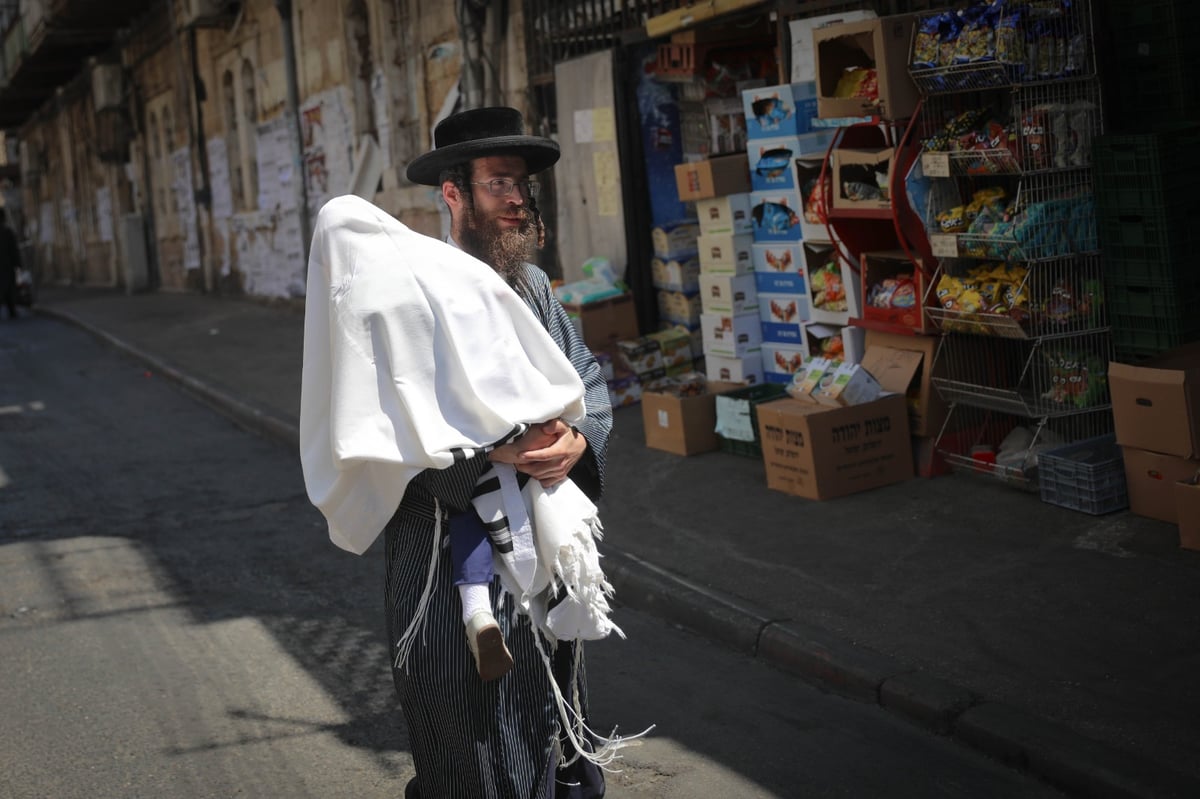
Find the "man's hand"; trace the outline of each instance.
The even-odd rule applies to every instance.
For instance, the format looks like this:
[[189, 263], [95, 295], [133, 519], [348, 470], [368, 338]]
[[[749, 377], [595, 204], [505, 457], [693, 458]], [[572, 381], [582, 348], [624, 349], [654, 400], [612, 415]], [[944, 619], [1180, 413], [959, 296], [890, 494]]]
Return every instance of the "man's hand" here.
[[545, 489], [563, 481], [587, 449], [587, 441], [583, 436], [561, 420], [553, 420], [537, 425], [533, 425], [521, 439], [492, 451], [489, 455], [491, 461], [511, 464], [518, 470], [538, 480]]

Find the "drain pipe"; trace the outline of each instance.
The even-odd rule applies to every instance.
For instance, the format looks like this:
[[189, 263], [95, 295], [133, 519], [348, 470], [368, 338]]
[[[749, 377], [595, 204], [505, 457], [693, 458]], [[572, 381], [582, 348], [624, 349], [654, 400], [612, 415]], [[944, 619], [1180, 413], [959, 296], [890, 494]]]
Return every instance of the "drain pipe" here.
[[288, 121], [292, 160], [292, 171], [296, 197], [304, 262], [304, 273], [306, 277], [312, 227], [309, 212], [299, 113], [299, 92], [291, 0], [275, 0], [275, 6], [281, 18], [281, 26], [285, 62], [286, 94], [285, 111]]

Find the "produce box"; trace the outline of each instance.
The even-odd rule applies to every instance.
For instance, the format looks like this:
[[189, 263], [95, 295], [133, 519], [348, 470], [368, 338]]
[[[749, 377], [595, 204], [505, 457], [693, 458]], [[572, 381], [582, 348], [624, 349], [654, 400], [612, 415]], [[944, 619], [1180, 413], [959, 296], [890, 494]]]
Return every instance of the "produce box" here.
[[[919, 93], [908, 71], [909, 55], [917, 17], [908, 14], [827, 25], [813, 29], [813, 46], [816, 63], [817, 116], [830, 119], [868, 115], [890, 120], [909, 119], [918, 104]], [[855, 75], [847, 71], [853, 69], [873, 69], [873, 74], [861, 73], [865, 80], [853, 83]]]
[[756, 411], [768, 488], [815, 500], [831, 499], [906, 480], [914, 475], [906, 408], [902, 395], [890, 394], [874, 401], [854, 406], [834, 408], [802, 402], [789, 397], [760, 405]]
[[1114, 362], [1109, 364], [1108, 376], [1117, 440], [1120, 445], [1186, 458], [1200, 458], [1200, 341], [1173, 350], [1151, 360], [1137, 365]]

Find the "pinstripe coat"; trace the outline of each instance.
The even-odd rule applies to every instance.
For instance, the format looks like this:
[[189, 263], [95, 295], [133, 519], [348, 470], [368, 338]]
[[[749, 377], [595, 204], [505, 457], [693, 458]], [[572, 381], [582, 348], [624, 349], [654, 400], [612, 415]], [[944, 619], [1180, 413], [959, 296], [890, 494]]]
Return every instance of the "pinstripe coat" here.
[[[386, 527], [386, 591], [388, 630], [394, 663], [397, 641], [414, 616], [427, 579], [434, 543], [435, 498], [443, 509], [443, 528], [436, 536], [438, 551], [436, 576], [423, 631], [403, 666], [392, 671], [410, 736], [421, 799], [550, 799], [556, 795], [554, 767], [558, 757], [559, 722], [546, 669], [537, 651], [528, 617], [515, 614], [511, 597], [504, 595], [497, 618], [516, 665], [502, 680], [484, 683], [479, 678], [467, 645], [458, 594], [451, 583], [446, 515], [470, 509], [475, 480], [486, 461], [470, 458], [444, 470], [425, 470], [410, 484], [395, 515]], [[570, 476], [593, 501], [598, 500], [603, 484], [605, 454], [613, 420], [606, 385], [597, 363], [554, 296], [546, 275], [536, 266], [526, 264], [527, 302], [575, 367], [584, 381], [587, 418], [577, 426], [589, 448]], [[581, 666], [577, 685], [563, 687], [577, 693], [586, 712], [586, 680]], [[571, 644], [561, 643], [555, 659], [560, 668], [571, 660]], [[497, 579], [491, 587], [494, 608], [500, 597]], [[599, 781], [597, 797], [604, 792], [599, 772], [591, 772]]]

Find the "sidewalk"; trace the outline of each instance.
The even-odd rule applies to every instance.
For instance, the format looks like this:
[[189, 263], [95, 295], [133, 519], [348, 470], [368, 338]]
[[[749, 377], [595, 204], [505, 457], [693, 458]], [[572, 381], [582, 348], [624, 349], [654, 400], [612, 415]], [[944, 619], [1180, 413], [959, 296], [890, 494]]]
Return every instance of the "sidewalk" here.
[[[644, 448], [640, 408], [616, 411], [603, 513], [605, 565], [619, 601], [662, 616], [837, 693], [873, 703], [1041, 777], [1075, 796], [1200, 797], [1200, 553], [1178, 550], [1175, 527], [1124, 512], [1098, 518], [1044, 504], [1037, 497], [976, 477], [957, 475], [905, 483], [821, 504], [767, 490], [760, 462], [721, 453], [684, 458]], [[244, 425], [296, 448], [303, 318], [297, 310], [190, 294], [141, 294], [45, 288], [38, 311], [83, 327]]]

